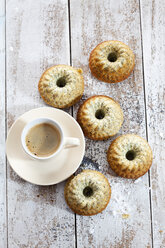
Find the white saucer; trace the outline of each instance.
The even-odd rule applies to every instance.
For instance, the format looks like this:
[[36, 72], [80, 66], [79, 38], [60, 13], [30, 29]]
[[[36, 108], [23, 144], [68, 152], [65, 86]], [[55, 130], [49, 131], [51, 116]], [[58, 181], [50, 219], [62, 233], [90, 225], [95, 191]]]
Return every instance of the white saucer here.
[[[10, 164], [13, 169], [20, 177], [29, 182], [34, 184], [41, 185], [49, 185], [56, 184], [66, 179], [74, 173], [77, 169], [82, 161], [84, 155], [85, 149], [85, 141], [83, 133], [79, 125], [75, 119], [71, 116], [65, 112], [61, 110], [49, 107], [43, 107], [41, 108], [34, 109], [25, 113], [20, 117], [16, 120], [9, 131], [6, 143], [6, 152], [8, 160]], [[25, 125], [30, 121], [40, 117], [45, 117], [55, 119], [61, 126], [63, 130], [66, 137], [76, 137], [80, 139], [80, 146], [72, 148], [62, 150], [60, 154], [56, 157], [45, 161], [40, 161], [32, 158], [27, 155], [24, 151], [21, 144], [21, 133]]]

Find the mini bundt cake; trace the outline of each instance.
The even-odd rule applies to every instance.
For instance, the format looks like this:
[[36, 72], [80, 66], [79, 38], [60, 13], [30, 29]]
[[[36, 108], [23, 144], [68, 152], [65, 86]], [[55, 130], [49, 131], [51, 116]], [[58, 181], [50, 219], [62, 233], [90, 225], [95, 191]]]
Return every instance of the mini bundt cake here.
[[128, 134], [117, 137], [113, 142], [112, 142], [109, 148], [107, 155], [107, 159], [109, 164], [113, 171], [115, 171], [118, 175], [122, 177], [136, 179], [142, 176], [149, 170], [152, 163], [153, 158], [152, 151], [149, 145], [146, 140], [137, 135], [133, 134]]
[[135, 62], [135, 57], [131, 49], [125, 44], [119, 41], [115, 41], [111, 40], [110, 41], [106, 41], [101, 43], [97, 45], [91, 53], [90, 55], [89, 62], [89, 66], [92, 73], [96, 78], [102, 81], [109, 83], [116, 83], [125, 80], [131, 73], [134, 68]]
[[78, 121], [85, 135], [86, 136], [91, 139], [96, 140], [104, 140], [116, 134], [119, 130], [123, 122], [123, 113], [118, 102], [107, 96], [101, 95], [97, 95], [99, 96], [93, 96], [87, 99], [80, 107], [78, 111], [77, 117], [77, 121]]
[[104, 210], [108, 204], [111, 196], [111, 188], [109, 183], [106, 177], [101, 173], [97, 171], [91, 170], [85, 170], [76, 176], [71, 177], [66, 184], [64, 191], [64, 193], [65, 199], [69, 207], [76, 213], [82, 215], [86, 215], [86, 216], [98, 214]]
[[41, 96], [46, 103], [54, 107], [59, 108], [66, 108], [71, 106], [77, 102], [78, 101], [79, 101], [83, 94], [84, 88], [84, 80], [82, 74], [82, 69], [77, 69], [70, 66], [64, 65], [58, 65], [50, 68], [45, 71], [41, 77], [38, 86], [39, 91]]

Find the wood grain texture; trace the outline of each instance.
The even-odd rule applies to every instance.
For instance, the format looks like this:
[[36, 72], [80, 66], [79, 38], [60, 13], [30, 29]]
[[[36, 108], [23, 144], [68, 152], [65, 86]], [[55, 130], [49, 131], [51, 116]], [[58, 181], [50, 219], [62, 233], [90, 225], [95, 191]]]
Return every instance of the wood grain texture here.
[[[45, 105], [43, 101], [39, 96], [37, 87], [40, 76], [45, 69], [55, 64], [69, 64], [70, 59], [69, 50], [68, 10], [68, 3], [64, 0], [57, 1], [51, 0], [43, 1], [24, 0], [20, 1], [18, 0], [12, 1], [7, 0], [7, 110], [8, 128], [10, 128], [15, 119], [26, 111], [36, 107]], [[9, 166], [7, 175], [8, 181], [8, 243], [10, 248], [24, 247], [49, 248], [59, 247], [64, 248], [75, 246], [75, 232], [74, 225], [75, 219], [74, 215], [69, 209], [65, 203], [63, 193], [64, 183], [48, 187], [42, 187], [30, 184], [24, 181], [17, 176]]]
[[[164, 81], [165, 75], [164, 71], [165, 43], [164, 39], [165, 27], [165, 2], [161, 0], [132, 0], [117, 1], [113, 0], [96, 0], [92, 1], [82, 0], [70, 0], [71, 28], [71, 49], [73, 66], [80, 67], [84, 70], [85, 84], [85, 91], [83, 99], [95, 94], [104, 94], [112, 97], [120, 103], [124, 112], [125, 120], [119, 134], [126, 133], [136, 133], [144, 137], [148, 129], [148, 139], [154, 154], [154, 161], [151, 170], [151, 187], [152, 205], [150, 206], [148, 174], [136, 181], [118, 178], [111, 170], [106, 160], [106, 152], [110, 143], [115, 137], [106, 141], [91, 141], [87, 138], [86, 155], [101, 165], [97, 168], [106, 175], [112, 187], [112, 197], [106, 210], [97, 216], [87, 217], [77, 216], [75, 225], [75, 217], [65, 203], [63, 193], [64, 183], [48, 187], [41, 187], [32, 185], [19, 178], [8, 165], [7, 170], [7, 190], [6, 186], [5, 137], [5, 0], [0, 0], [0, 134], [0, 247], [20, 248], [31, 247], [45, 248], [49, 247], [108, 248], [133, 248], [152, 247], [152, 241], [150, 209], [152, 206], [153, 233], [153, 248], [165, 248], [165, 191], [164, 180], [165, 176], [164, 161], [165, 145], [164, 93], [165, 85]], [[43, 71], [50, 66], [60, 63], [69, 65], [70, 61], [68, 10], [68, 0], [42, 0], [38, 1], [28, 0], [7, 0], [7, 97], [7, 124], [9, 129], [18, 116], [35, 107], [45, 106], [37, 91], [38, 81]], [[109, 85], [98, 80], [91, 76], [88, 64], [89, 54], [98, 43], [110, 39], [114, 39], [122, 41], [129, 45], [136, 55], [136, 63], [134, 71], [128, 79], [121, 83]], [[75, 118], [80, 103], [74, 106]], [[144, 69], [145, 93], [143, 87], [143, 69]], [[145, 100], [147, 122], [145, 124]], [[8, 215], [8, 237], [7, 234], [7, 213]], [[75, 240], [75, 230], [77, 230], [77, 240]], [[143, 39], [141, 41], [141, 27]], [[6, 208], [6, 196], [8, 204]], [[147, 123], [147, 130], [144, 129]]]
[[158, 1], [141, 0], [142, 33], [143, 41], [144, 74], [146, 91], [147, 124], [148, 130], [148, 139], [151, 146], [153, 150], [154, 158], [153, 164], [151, 170], [151, 188], [152, 198], [153, 232], [153, 242], [155, 248], [161, 248], [165, 247], [165, 186], [164, 182], [165, 174], [165, 14], [165, 1], [158, 0]]
[[[85, 1], [78, 1], [74, 0], [70, 1], [71, 17], [71, 32], [72, 58], [73, 66], [79, 67], [83, 68], [85, 80], [85, 90], [84, 99], [95, 94], [104, 94], [112, 97], [120, 103], [124, 112], [125, 121], [120, 133], [135, 133], [145, 137], [145, 114], [143, 85], [142, 62], [141, 37], [140, 26], [139, 3], [137, 0], [119, 1], [111, 0]], [[152, 247], [149, 190], [148, 176], [147, 174], [137, 181], [118, 178], [109, 168], [106, 158], [106, 152], [111, 141], [116, 137], [105, 142], [86, 140], [86, 156], [87, 156], [100, 164], [99, 170], [107, 176], [112, 187], [112, 198], [107, 208], [103, 213], [96, 216], [88, 217], [77, 216], [77, 247], [103, 248], [136, 247]], [[109, 85], [98, 80], [91, 76], [88, 63], [89, 55], [93, 48], [99, 43], [106, 40], [114, 40], [122, 41], [129, 45], [134, 52], [136, 57], [136, 63], [134, 71], [128, 79], [121, 83]], [[79, 103], [74, 109], [75, 118]], [[128, 214], [129, 218], [125, 219], [123, 214]]]
[[6, 211], [6, 168], [5, 147], [5, 2], [2, 0], [0, 0], [0, 247], [7, 247], [7, 230]]

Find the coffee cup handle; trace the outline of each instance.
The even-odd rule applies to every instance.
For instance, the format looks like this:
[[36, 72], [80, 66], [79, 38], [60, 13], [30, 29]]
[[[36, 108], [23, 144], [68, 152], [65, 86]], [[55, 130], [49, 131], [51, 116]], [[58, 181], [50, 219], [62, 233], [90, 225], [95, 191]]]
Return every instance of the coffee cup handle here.
[[75, 147], [80, 145], [80, 140], [77, 138], [69, 137], [65, 137], [64, 140], [64, 148], [68, 148]]

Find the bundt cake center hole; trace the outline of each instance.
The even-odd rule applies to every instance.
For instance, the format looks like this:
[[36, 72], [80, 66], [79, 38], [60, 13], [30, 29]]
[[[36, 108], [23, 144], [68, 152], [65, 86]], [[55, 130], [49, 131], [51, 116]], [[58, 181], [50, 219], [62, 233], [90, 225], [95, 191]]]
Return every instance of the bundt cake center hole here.
[[109, 53], [108, 57], [107, 57], [110, 62], [115, 62], [117, 59], [117, 53], [113, 52], [112, 52], [110, 53]]
[[103, 119], [105, 116], [105, 114], [103, 110], [102, 109], [98, 109], [95, 114], [95, 117], [98, 119]]
[[58, 79], [56, 85], [57, 83], [57, 86], [61, 88], [65, 86], [66, 84], [67, 83], [65, 78], [63, 77], [62, 77]]
[[129, 150], [126, 154], [126, 158], [131, 161], [135, 159], [136, 155], [136, 154], [133, 150]]
[[93, 189], [91, 187], [87, 186], [88, 187], [85, 187], [83, 191], [83, 195], [86, 197], [91, 197], [93, 194]]

